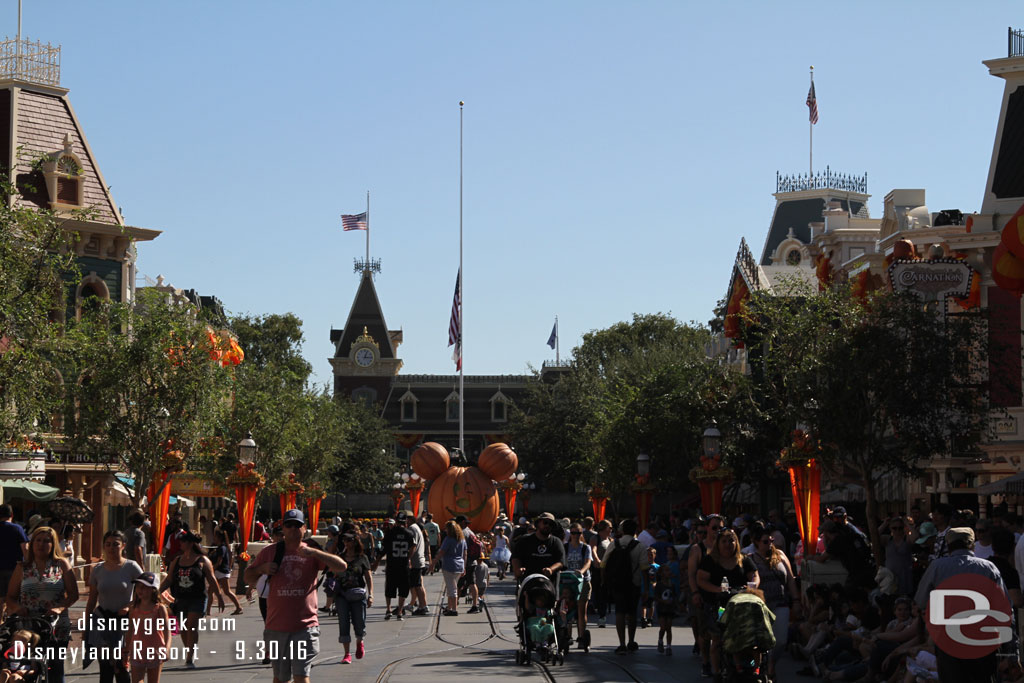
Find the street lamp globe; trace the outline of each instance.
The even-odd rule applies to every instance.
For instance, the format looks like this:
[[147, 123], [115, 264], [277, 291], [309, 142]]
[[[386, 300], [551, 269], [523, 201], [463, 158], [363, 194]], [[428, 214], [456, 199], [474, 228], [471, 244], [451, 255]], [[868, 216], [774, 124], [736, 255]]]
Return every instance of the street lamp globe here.
[[637, 474], [641, 476], [647, 476], [650, 472], [650, 456], [645, 453], [640, 453], [637, 457], [636, 461], [637, 467]]
[[404, 472], [401, 474], [401, 478], [403, 482], [408, 482], [410, 478], [410, 474]]
[[713, 421], [705, 430], [703, 434], [703, 448], [705, 456], [712, 458], [719, 454], [721, 434]]
[[257, 443], [253, 440], [251, 432], [248, 432], [246, 437], [240, 441], [237, 445], [238, 460], [241, 464], [246, 465], [254, 464], [257, 450]]
[[521, 473], [518, 473], [515, 477], [517, 481], [522, 482], [525, 478], [525, 474]]

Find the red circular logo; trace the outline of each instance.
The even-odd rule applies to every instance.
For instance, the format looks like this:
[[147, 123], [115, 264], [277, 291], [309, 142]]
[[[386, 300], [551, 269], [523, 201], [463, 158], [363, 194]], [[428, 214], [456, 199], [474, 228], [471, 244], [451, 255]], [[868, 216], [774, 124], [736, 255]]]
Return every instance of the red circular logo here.
[[1001, 644], [1012, 640], [1012, 627], [1011, 606], [1004, 590], [993, 580], [981, 575], [964, 573], [956, 575], [945, 580], [929, 593], [926, 626], [937, 648], [954, 657], [961, 659], [977, 659], [995, 652]]

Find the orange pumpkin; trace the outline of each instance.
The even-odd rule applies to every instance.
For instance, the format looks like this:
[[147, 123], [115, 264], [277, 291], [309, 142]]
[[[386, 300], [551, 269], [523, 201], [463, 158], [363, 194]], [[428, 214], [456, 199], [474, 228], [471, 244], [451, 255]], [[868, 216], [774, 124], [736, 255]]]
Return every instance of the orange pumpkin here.
[[414, 471], [425, 480], [432, 481], [436, 479], [449, 468], [450, 460], [447, 450], [441, 445], [435, 442], [427, 442], [418, 448], [411, 457], [411, 465]]
[[892, 255], [894, 259], [912, 260], [916, 259], [916, 253], [913, 243], [908, 239], [901, 239], [894, 243]]
[[513, 475], [518, 465], [518, 458], [513, 449], [506, 444], [498, 442], [487, 446], [479, 457], [478, 462], [479, 469], [496, 481], [503, 481]]
[[428, 494], [427, 509], [440, 523], [461, 515], [466, 516], [470, 523], [470, 528], [479, 532], [489, 532], [493, 527], [499, 515], [499, 502], [497, 492], [490, 477], [476, 467], [451, 467], [433, 481]]
[[1024, 289], [1024, 260], [1019, 259], [1010, 252], [1002, 241], [994, 250], [992, 261], [992, 277], [997, 286], [1020, 297]]
[[1014, 215], [1009, 220], [1004, 227], [1001, 233], [1001, 242], [1012, 255], [1020, 259], [1024, 259], [1024, 205], [1022, 205]]

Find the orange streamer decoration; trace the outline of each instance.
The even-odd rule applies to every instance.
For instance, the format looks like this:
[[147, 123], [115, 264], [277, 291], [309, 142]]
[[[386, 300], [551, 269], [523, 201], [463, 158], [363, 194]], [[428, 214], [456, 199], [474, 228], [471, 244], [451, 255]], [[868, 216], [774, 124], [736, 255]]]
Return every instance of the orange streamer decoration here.
[[606, 498], [595, 497], [592, 501], [593, 512], [595, 521], [599, 521], [605, 518], [606, 505], [608, 499]]
[[[157, 552], [161, 552], [164, 545], [164, 538], [166, 527], [171, 487], [168, 480], [171, 476], [171, 472], [164, 470], [154, 477], [147, 490], [147, 498], [149, 502], [148, 511], [152, 524], [153, 538]], [[158, 496], [157, 491], [164, 482], [168, 482]]]
[[315, 496], [306, 498], [307, 516], [307, 527], [315, 534], [319, 523], [322, 498], [323, 497]]
[[788, 465], [793, 498], [800, 530], [804, 543], [804, 551], [805, 557], [815, 554], [817, 548], [821, 485], [821, 469], [816, 459], [808, 459], [805, 464], [795, 463]]
[[510, 519], [514, 520], [514, 512], [518, 493], [517, 489], [509, 487], [504, 492], [506, 513]]

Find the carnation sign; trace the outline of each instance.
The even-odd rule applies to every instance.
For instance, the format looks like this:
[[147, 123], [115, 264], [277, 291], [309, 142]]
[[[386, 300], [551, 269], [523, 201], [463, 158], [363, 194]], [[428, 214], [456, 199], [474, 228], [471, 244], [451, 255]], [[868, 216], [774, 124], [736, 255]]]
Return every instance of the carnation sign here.
[[909, 292], [926, 301], [941, 301], [950, 296], [965, 297], [969, 294], [973, 269], [964, 261], [952, 259], [935, 259], [933, 260], [900, 260], [893, 263], [889, 269], [890, 280], [895, 291], [902, 292]]

